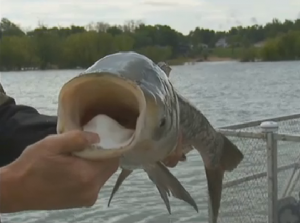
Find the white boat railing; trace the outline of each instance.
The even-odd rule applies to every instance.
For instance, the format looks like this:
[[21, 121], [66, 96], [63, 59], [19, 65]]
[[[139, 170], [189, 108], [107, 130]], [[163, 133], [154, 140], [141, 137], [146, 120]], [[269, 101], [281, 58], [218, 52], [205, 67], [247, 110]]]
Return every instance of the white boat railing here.
[[[232, 223], [238, 222], [269, 223], [300, 223], [300, 204], [299, 200], [300, 186], [300, 113], [288, 116], [272, 118], [223, 127], [218, 130], [230, 139], [241, 149], [244, 154], [244, 159], [238, 168], [226, 174], [223, 186], [223, 192], [219, 217], [217, 222]], [[209, 216], [212, 210], [209, 207]], [[210, 216], [208, 221], [213, 222]]]

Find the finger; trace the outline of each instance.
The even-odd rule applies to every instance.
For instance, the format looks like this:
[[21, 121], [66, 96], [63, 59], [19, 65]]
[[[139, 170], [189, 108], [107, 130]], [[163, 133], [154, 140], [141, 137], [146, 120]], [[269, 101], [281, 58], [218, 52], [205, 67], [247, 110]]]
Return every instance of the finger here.
[[43, 146], [53, 153], [69, 153], [83, 150], [88, 146], [92, 144], [98, 143], [100, 140], [98, 134], [87, 132], [75, 130], [76, 131], [72, 131], [57, 135], [50, 136], [41, 141], [41, 146]]

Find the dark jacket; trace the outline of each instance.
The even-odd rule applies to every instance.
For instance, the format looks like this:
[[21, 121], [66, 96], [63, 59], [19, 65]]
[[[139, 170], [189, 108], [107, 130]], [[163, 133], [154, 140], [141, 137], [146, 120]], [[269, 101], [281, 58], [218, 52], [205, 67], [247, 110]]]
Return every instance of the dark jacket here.
[[17, 105], [14, 99], [6, 95], [3, 88], [0, 82], [0, 167], [6, 165], [10, 163], [20, 156], [20, 155], [27, 146], [32, 144], [44, 138], [50, 134], [56, 134], [56, 126], [57, 118], [54, 116], [49, 116], [40, 114], [37, 110], [32, 107], [23, 105]]

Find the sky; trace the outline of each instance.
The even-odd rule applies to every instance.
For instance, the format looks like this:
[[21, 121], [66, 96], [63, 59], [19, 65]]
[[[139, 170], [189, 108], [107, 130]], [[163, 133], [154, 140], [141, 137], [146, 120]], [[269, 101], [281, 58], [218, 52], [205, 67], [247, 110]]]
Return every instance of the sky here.
[[147, 24], [165, 24], [185, 34], [197, 27], [219, 30], [227, 30], [234, 26], [241, 25], [264, 24], [275, 18], [282, 20], [289, 19], [294, 20], [300, 17], [300, 0], [84, 0], [0, 0], [0, 18], [4, 17], [19, 25], [24, 29], [33, 29], [40, 23], [50, 26], [68, 26], [72, 24], [79, 25], [86, 25], [91, 22], [106, 22], [110, 24], [122, 24], [127, 20], [141, 20]]

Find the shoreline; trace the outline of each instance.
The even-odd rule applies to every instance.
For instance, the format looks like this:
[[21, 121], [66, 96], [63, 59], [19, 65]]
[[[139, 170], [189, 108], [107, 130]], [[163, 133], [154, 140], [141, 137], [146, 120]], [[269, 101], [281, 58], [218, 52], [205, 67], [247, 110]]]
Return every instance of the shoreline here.
[[233, 58], [227, 57], [223, 57], [211, 56], [207, 58], [208, 59], [202, 62], [212, 62], [227, 61], [240, 61], [238, 60]]
[[171, 66], [176, 66], [185, 65], [186, 63], [189, 64], [204, 62], [214, 62], [231, 61], [240, 61], [238, 60], [233, 58], [227, 57], [221, 57], [213, 56], [209, 56], [205, 61], [204, 59], [199, 57], [200, 58], [181, 58], [169, 60], [165, 61]]
[[[169, 60], [165, 61], [171, 66], [182, 66], [186, 64], [188, 65], [196, 63], [207, 62], [227, 62], [225, 61], [231, 62], [250, 63], [255, 63], [260, 62], [264, 63], [275, 62], [281, 62], [300, 61], [298, 60], [289, 60], [269, 61], [263, 61], [259, 60], [253, 61], [241, 61], [238, 59], [227, 57], [209, 56], [205, 61], [201, 58], [181, 58]], [[88, 68], [74, 67], [76, 68], [58, 68], [54, 66], [56, 68], [38, 69], [39, 68], [34, 69], [30, 69], [12, 70], [0, 70], [0, 74], [2, 72], [21, 72], [32, 71], [36, 71], [65, 70], [84, 70]]]

